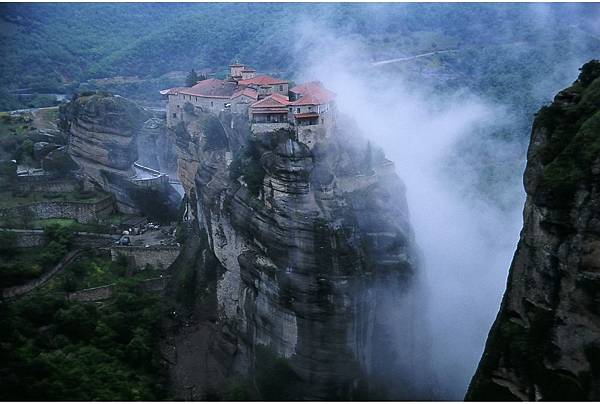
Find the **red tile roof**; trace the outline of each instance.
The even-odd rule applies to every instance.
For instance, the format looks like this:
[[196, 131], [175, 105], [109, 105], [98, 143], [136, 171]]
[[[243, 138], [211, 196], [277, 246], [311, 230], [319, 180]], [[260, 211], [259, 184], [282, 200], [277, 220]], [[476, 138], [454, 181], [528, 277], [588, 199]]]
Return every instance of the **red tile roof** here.
[[251, 88], [242, 88], [235, 92], [230, 98], [232, 99], [242, 95], [244, 95], [255, 100], [257, 100], [258, 96], [258, 92], [255, 90]]
[[261, 75], [253, 78], [237, 81], [241, 85], [270, 85], [283, 84], [287, 84], [288, 82], [287, 80], [277, 79], [267, 75]]
[[276, 106], [282, 106], [286, 107], [289, 103], [289, 98], [280, 94], [274, 93], [267, 97], [259, 101], [258, 101], [251, 105], [252, 108], [260, 108]]
[[325, 104], [334, 100], [336, 96], [336, 94], [328, 90], [318, 81], [313, 81], [292, 88], [288, 91], [301, 95], [299, 99], [291, 103], [291, 105], [318, 105]]
[[288, 108], [287, 106], [289, 103], [288, 97], [278, 94], [273, 94], [261, 100], [254, 103], [250, 106], [251, 113], [255, 114], [272, 113], [288, 113]]
[[220, 98], [229, 98], [239, 89], [235, 82], [221, 80], [210, 78], [199, 82], [194, 86], [178, 91], [183, 94], [207, 97]]

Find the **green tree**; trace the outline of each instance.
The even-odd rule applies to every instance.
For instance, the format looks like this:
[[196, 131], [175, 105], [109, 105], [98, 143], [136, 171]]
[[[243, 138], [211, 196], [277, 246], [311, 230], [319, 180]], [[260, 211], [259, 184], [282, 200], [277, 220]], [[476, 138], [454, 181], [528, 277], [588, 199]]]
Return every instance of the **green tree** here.
[[74, 235], [71, 227], [58, 224], [50, 224], [44, 228], [44, 234], [49, 242], [54, 241], [66, 247], [70, 247]]
[[195, 85], [200, 79], [198, 75], [194, 69], [192, 69], [186, 78], [186, 85], [187, 87], [191, 87]]
[[591, 60], [583, 65], [580, 69], [580, 74], [578, 80], [583, 86], [587, 86], [598, 77], [600, 77], [600, 60]]

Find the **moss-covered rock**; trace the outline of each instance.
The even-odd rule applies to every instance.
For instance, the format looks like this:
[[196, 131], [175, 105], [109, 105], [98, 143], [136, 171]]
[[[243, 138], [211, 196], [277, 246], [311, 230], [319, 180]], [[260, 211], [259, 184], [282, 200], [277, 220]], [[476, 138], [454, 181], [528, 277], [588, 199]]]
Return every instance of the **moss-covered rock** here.
[[600, 155], [600, 61], [590, 61], [582, 67], [578, 80], [571, 87], [560, 92], [555, 98], [552, 104], [542, 108], [536, 117], [533, 128], [533, 132], [544, 132], [543, 143], [536, 151], [541, 167], [537, 180], [533, 181], [536, 185], [536, 199], [539, 204], [554, 207], [565, 207], [569, 205], [579, 187], [584, 187], [599, 174], [594, 169]]
[[535, 120], [524, 179], [527, 196], [524, 212], [524, 227], [509, 273], [509, 278], [499, 314], [490, 332], [484, 353], [466, 396], [466, 400], [595, 401], [600, 399], [598, 358], [600, 335], [600, 311], [598, 307], [598, 270], [600, 219], [600, 165], [600, 62], [592, 61], [584, 66], [578, 79], [572, 87], [559, 93], [551, 105], [542, 109]]

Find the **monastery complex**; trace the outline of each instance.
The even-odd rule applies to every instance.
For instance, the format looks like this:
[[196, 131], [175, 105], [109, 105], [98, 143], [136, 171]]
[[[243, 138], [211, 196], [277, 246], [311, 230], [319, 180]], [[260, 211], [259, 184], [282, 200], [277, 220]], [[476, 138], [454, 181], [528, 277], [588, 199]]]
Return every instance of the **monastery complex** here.
[[279, 129], [296, 129], [297, 134], [302, 127], [316, 129], [330, 127], [335, 118], [335, 94], [327, 89], [319, 82], [310, 82], [290, 88], [287, 80], [279, 79], [266, 75], [256, 75], [256, 70], [239, 63], [230, 64], [229, 77], [225, 80], [211, 78], [200, 81], [192, 87], [177, 87], [161, 91], [162, 95], [167, 98], [167, 120], [169, 125], [175, 124], [182, 118], [184, 106], [188, 103], [198, 110], [218, 114], [222, 111], [247, 115], [254, 133], [268, 132]]

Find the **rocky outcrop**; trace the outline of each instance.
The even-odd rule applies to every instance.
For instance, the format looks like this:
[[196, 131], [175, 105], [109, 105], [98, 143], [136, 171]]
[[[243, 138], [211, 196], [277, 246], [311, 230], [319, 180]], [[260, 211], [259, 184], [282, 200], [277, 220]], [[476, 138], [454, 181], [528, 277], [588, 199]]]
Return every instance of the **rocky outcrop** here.
[[83, 95], [78, 97], [61, 109], [61, 117], [69, 131], [69, 152], [76, 161], [85, 167], [87, 173], [99, 182], [103, 181], [100, 171], [108, 171], [124, 176], [133, 175], [132, 167], [138, 156], [135, 140], [135, 135], [141, 127], [147, 116], [144, 111], [135, 104], [121, 97], [100, 93], [96, 93], [89, 95]]
[[575, 401], [600, 399], [600, 312], [599, 308], [600, 286], [600, 62], [593, 61], [583, 66], [580, 76], [573, 86], [559, 93], [550, 106], [542, 108], [534, 121], [524, 181], [527, 198], [524, 210], [524, 226], [510, 270], [507, 287], [498, 316], [491, 330], [482, 359], [465, 398], [469, 400], [516, 400]]
[[[203, 306], [204, 317], [198, 316], [199, 306], [189, 314], [191, 319], [209, 319], [210, 327], [201, 321], [194, 323], [194, 330], [207, 329], [219, 337], [210, 337], [210, 342], [220, 341], [218, 352], [230, 352], [226, 374], [254, 378], [257, 397], [265, 399], [323, 399], [369, 397], [373, 384], [369, 381], [383, 371], [382, 357], [391, 360], [398, 336], [388, 334], [382, 314], [390, 304], [400, 310], [401, 300], [415, 278], [417, 258], [402, 183], [395, 173], [392, 164], [379, 153], [375, 155], [351, 125], [341, 123], [331, 130], [330, 136], [311, 149], [297, 140], [294, 132], [282, 130], [251, 136], [246, 119], [225, 113], [218, 116], [189, 110], [178, 124], [168, 129], [177, 148], [179, 174], [197, 224], [196, 235], [206, 240], [197, 271], [213, 274], [211, 280], [205, 280], [203, 301], [211, 301], [210, 310]], [[291, 369], [289, 378], [283, 381], [294, 396], [271, 396], [260, 382], [262, 348], [285, 361]], [[188, 357], [185, 363], [175, 361], [170, 368], [176, 396], [183, 398], [205, 398], [206, 390], [193, 374], [200, 365]], [[176, 333], [168, 350], [190, 350], [189, 344], [200, 343], [199, 336], [182, 347], [181, 336]], [[394, 382], [410, 391], [411, 377], [405, 374]], [[183, 374], [195, 393], [181, 391]], [[406, 351], [400, 362], [412, 361], [411, 353]], [[214, 257], [212, 269], [205, 264], [208, 256]], [[406, 328], [418, 326], [407, 320]]]
[[[60, 126], [69, 133], [68, 153], [77, 164], [87, 183], [114, 194], [118, 210], [123, 213], [142, 214], [150, 216], [157, 220], [166, 220], [173, 216], [178, 207], [179, 198], [175, 189], [165, 182], [146, 187], [142, 182], [144, 176], [153, 177], [153, 173], [145, 173], [134, 167], [139, 155], [137, 141], [140, 132], [156, 130], [160, 132], [161, 120], [132, 102], [122, 97], [99, 92], [81, 94], [60, 109]], [[145, 150], [144, 155], [152, 154]], [[163, 138], [167, 138], [163, 130]]]

